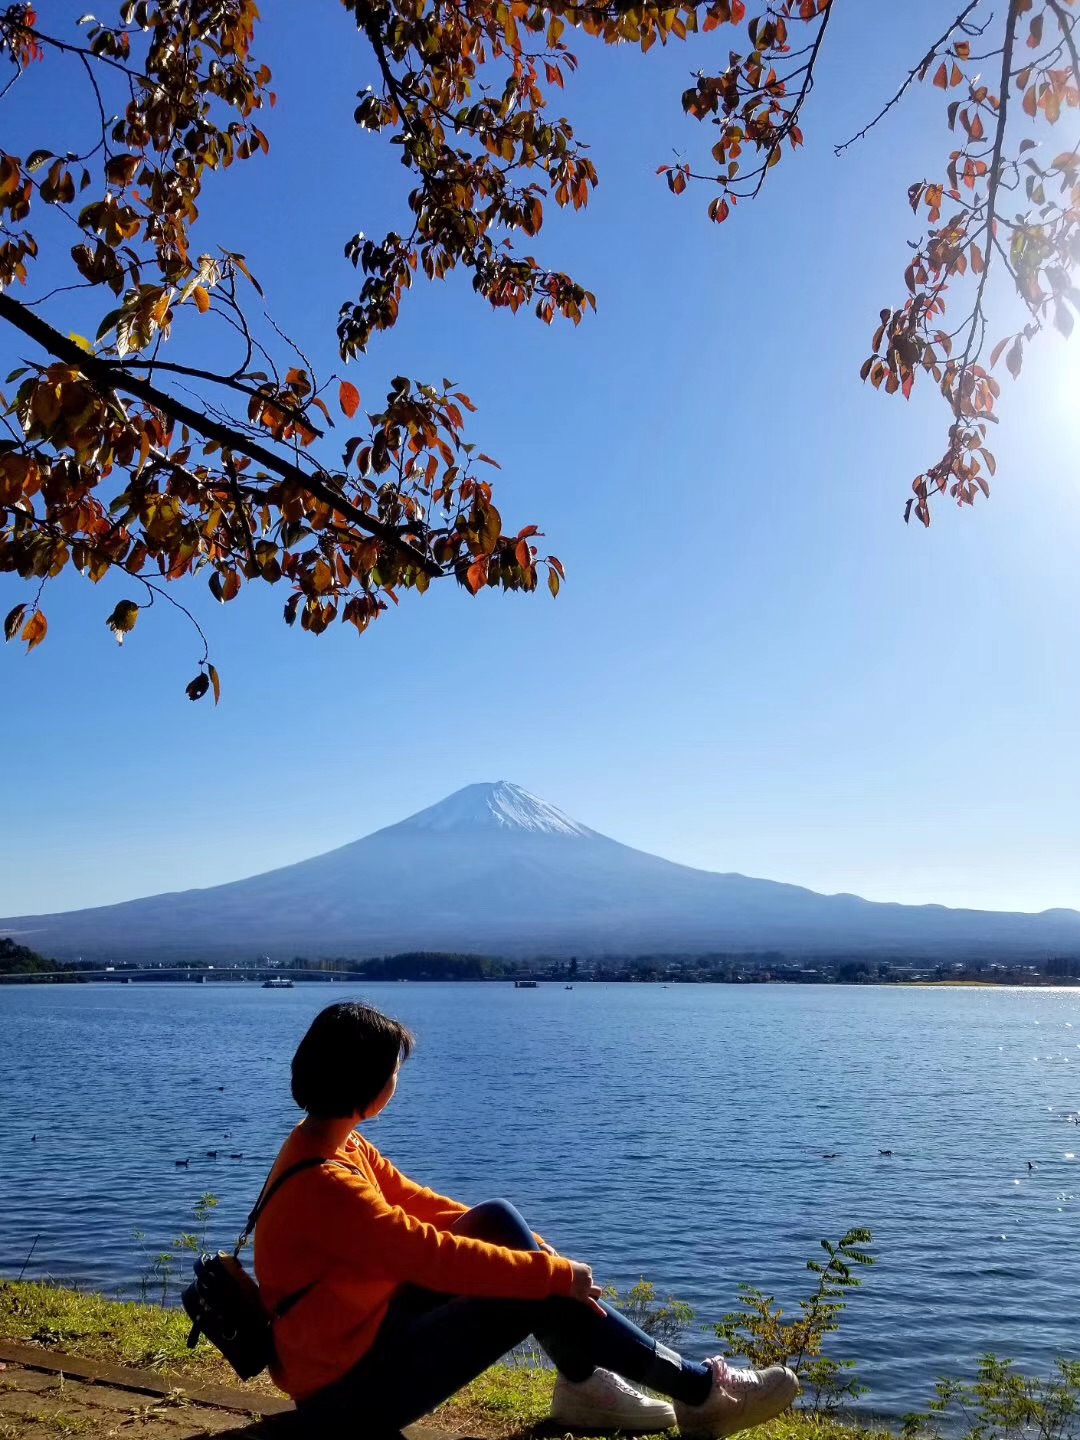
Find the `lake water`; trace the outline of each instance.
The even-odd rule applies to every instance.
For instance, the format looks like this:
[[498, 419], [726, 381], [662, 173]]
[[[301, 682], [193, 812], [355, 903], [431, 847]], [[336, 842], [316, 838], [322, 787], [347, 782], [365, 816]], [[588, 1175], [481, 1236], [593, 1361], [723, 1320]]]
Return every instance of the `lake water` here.
[[[367, 1133], [404, 1171], [469, 1203], [505, 1195], [565, 1254], [590, 1261], [601, 1281], [626, 1287], [642, 1275], [695, 1306], [700, 1322], [721, 1316], [745, 1280], [791, 1302], [809, 1290], [805, 1261], [851, 1224], [871, 1226], [879, 1261], [851, 1301], [835, 1353], [857, 1357], [869, 1408], [895, 1414], [926, 1403], [936, 1374], [968, 1374], [984, 1348], [1045, 1370], [1057, 1354], [1078, 1355], [1080, 1145], [1080, 992], [1043, 990], [577, 984], [522, 991], [503, 984], [304, 985], [281, 993], [245, 985], [0, 987], [4, 1063], [0, 1093], [0, 1275], [17, 1276], [37, 1236], [26, 1276], [63, 1278], [110, 1292], [136, 1295], [145, 1261], [135, 1230], [154, 1253], [191, 1224], [191, 1206], [205, 1190], [222, 1199], [208, 1238], [224, 1247], [235, 1235], [296, 1112], [287, 1091], [290, 1054], [312, 1016], [330, 1000], [365, 997], [413, 1026], [420, 1040], [390, 1108]], [[719, 1348], [698, 1331], [684, 1347], [699, 1356]]]

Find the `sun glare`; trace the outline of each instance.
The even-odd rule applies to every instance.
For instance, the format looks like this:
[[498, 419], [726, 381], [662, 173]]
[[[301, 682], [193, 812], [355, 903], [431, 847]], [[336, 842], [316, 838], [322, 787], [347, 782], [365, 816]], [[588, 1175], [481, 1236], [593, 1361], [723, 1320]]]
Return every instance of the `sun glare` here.
[[1065, 422], [1067, 438], [1071, 441], [1068, 452], [1075, 457], [1076, 445], [1080, 443], [1080, 324], [1068, 340], [1060, 340], [1053, 347], [1051, 374], [1056, 416]]

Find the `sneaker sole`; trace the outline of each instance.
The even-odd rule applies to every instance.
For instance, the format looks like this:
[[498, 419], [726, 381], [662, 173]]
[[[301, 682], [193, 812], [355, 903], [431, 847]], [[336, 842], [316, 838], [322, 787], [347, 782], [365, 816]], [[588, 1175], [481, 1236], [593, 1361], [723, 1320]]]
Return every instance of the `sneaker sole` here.
[[731, 1436], [767, 1423], [788, 1409], [800, 1393], [801, 1387], [796, 1384], [795, 1388], [785, 1387], [784, 1392], [768, 1397], [768, 1403], [764, 1404], [758, 1412], [748, 1416], [743, 1413], [732, 1415], [726, 1425], [720, 1419], [715, 1427], [693, 1428], [692, 1424], [687, 1428], [680, 1427], [680, 1434], [684, 1440], [725, 1440]]
[[549, 1417], [549, 1424], [564, 1427], [569, 1430], [590, 1430], [614, 1432], [625, 1434], [657, 1434], [676, 1427], [674, 1411], [659, 1414], [650, 1421], [639, 1414], [633, 1419], [627, 1417], [619, 1418], [610, 1411], [601, 1409], [591, 1410], [584, 1407], [572, 1416], [562, 1415], [553, 1412]]

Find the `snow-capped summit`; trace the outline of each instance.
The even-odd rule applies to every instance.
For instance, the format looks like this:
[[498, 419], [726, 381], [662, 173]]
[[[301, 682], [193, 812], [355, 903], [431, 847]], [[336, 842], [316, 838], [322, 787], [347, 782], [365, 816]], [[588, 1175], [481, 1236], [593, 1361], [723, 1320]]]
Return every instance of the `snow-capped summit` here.
[[56, 958], [162, 959], [385, 955], [408, 950], [454, 951], [497, 956], [683, 955], [777, 951], [787, 955], [1012, 956], [1080, 952], [1080, 913], [1064, 911], [1030, 915], [873, 903], [848, 894], [828, 896], [768, 880], [698, 870], [647, 854], [589, 829], [519, 786], [505, 782], [471, 785], [407, 819], [291, 866], [200, 890], [160, 895], [68, 914], [0, 919], [0, 931]]
[[496, 782], [478, 783], [464, 787], [440, 802], [411, 816], [394, 827], [398, 831], [406, 830], [438, 832], [494, 828], [568, 837], [589, 838], [596, 834], [552, 805], [516, 784], [502, 780]]

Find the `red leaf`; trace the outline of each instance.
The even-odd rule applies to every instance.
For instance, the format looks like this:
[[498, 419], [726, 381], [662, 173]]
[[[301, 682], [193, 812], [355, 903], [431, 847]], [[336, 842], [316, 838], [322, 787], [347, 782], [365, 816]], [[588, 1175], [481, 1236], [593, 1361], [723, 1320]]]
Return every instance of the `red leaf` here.
[[466, 574], [466, 584], [472, 594], [476, 594], [485, 583], [487, 578], [489, 560], [487, 556], [481, 556], [470, 566]]
[[360, 405], [360, 393], [354, 385], [347, 381], [342, 381], [339, 390], [339, 399], [342, 411], [349, 418], [355, 416]]

